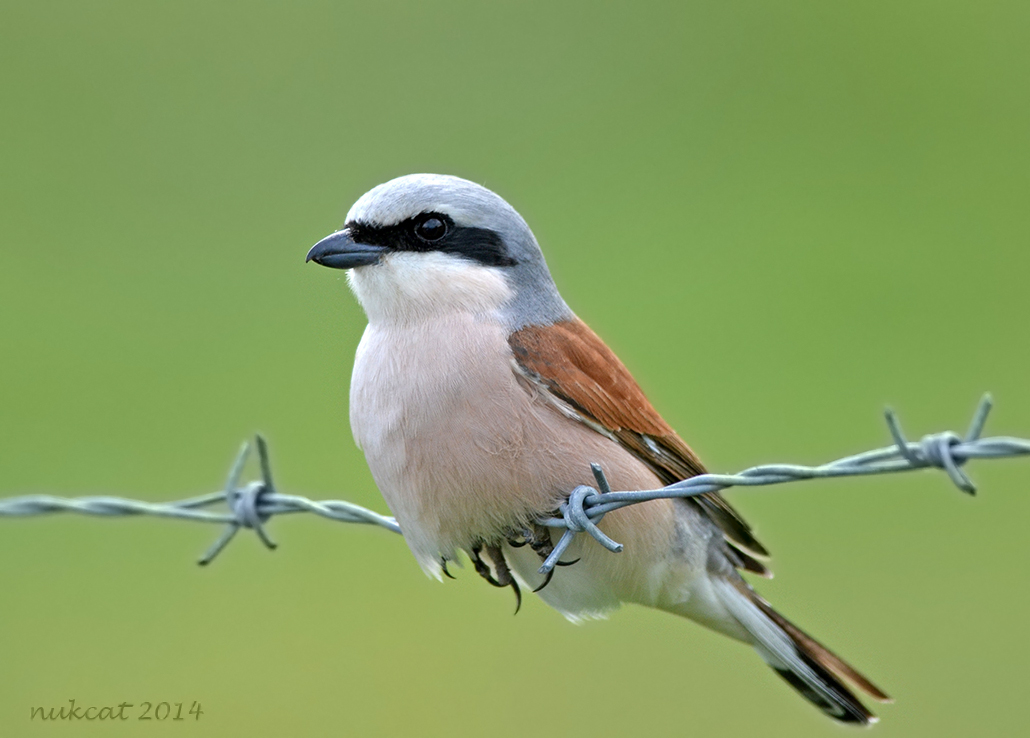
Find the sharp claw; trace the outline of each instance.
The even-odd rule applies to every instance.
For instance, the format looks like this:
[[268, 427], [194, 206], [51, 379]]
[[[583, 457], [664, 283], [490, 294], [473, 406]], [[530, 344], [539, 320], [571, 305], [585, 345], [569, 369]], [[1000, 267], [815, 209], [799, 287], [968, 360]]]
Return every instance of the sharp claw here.
[[447, 560], [441, 557], [441, 567], [444, 575], [453, 580], [457, 579], [449, 571], [447, 567]]
[[581, 558], [577, 558], [569, 562], [561, 561], [556, 562], [556, 566], [566, 567], [571, 566], [581, 561]]
[[538, 593], [541, 591], [550, 583], [554, 573], [554, 569], [550, 569], [547, 573], [543, 582], [536, 588], [532, 590], [534, 593]]

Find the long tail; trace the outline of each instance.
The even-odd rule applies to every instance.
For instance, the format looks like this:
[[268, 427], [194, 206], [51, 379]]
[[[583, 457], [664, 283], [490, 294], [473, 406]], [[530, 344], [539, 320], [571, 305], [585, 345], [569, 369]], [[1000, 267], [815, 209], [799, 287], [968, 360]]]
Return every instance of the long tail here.
[[875, 723], [877, 719], [846, 686], [845, 679], [877, 701], [890, 702], [890, 697], [837, 656], [778, 613], [742, 580], [719, 579], [713, 583], [718, 597], [727, 609], [753, 637], [755, 649], [776, 672], [803, 696], [831, 717], [841, 722], [864, 725]]

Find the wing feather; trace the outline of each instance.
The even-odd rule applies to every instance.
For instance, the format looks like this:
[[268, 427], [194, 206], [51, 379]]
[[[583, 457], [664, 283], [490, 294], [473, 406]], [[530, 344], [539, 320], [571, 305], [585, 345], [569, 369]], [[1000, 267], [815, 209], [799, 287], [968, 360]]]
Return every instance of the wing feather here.
[[[649, 466], [666, 485], [706, 472], [705, 468], [697, 456], [656, 411], [630, 373], [618, 358], [585, 323], [576, 318], [546, 326], [529, 326], [511, 334], [509, 341], [517, 366], [561, 401], [570, 406], [583, 421], [594, 428], [598, 427]], [[769, 552], [754, 536], [751, 528], [719, 493], [710, 493], [686, 500], [699, 507], [722, 531], [728, 543], [738, 551], [742, 567], [761, 574], [768, 574], [768, 570], [752, 556], [767, 557]]]

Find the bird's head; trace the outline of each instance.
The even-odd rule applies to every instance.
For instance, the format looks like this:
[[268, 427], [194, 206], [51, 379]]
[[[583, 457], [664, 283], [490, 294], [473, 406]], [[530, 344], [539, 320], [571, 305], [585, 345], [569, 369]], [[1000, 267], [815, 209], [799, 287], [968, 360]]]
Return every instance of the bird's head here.
[[343, 228], [318, 242], [308, 253], [307, 259], [328, 267], [349, 270], [349, 282], [371, 322], [417, 322], [456, 312], [493, 313], [513, 331], [526, 325], [546, 324], [571, 317], [571, 312], [558, 293], [534, 235], [522, 217], [503, 199], [484, 187], [458, 177], [429, 174], [413, 174], [391, 180], [370, 190], [351, 207]]

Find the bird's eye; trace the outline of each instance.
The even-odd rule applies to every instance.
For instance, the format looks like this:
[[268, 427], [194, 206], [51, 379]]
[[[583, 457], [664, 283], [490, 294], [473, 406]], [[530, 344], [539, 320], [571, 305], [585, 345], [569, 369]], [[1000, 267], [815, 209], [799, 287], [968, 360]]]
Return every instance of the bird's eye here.
[[440, 240], [447, 232], [447, 225], [442, 219], [435, 217], [429, 217], [417, 224], [415, 228], [416, 235], [421, 239], [428, 242], [432, 242]]

